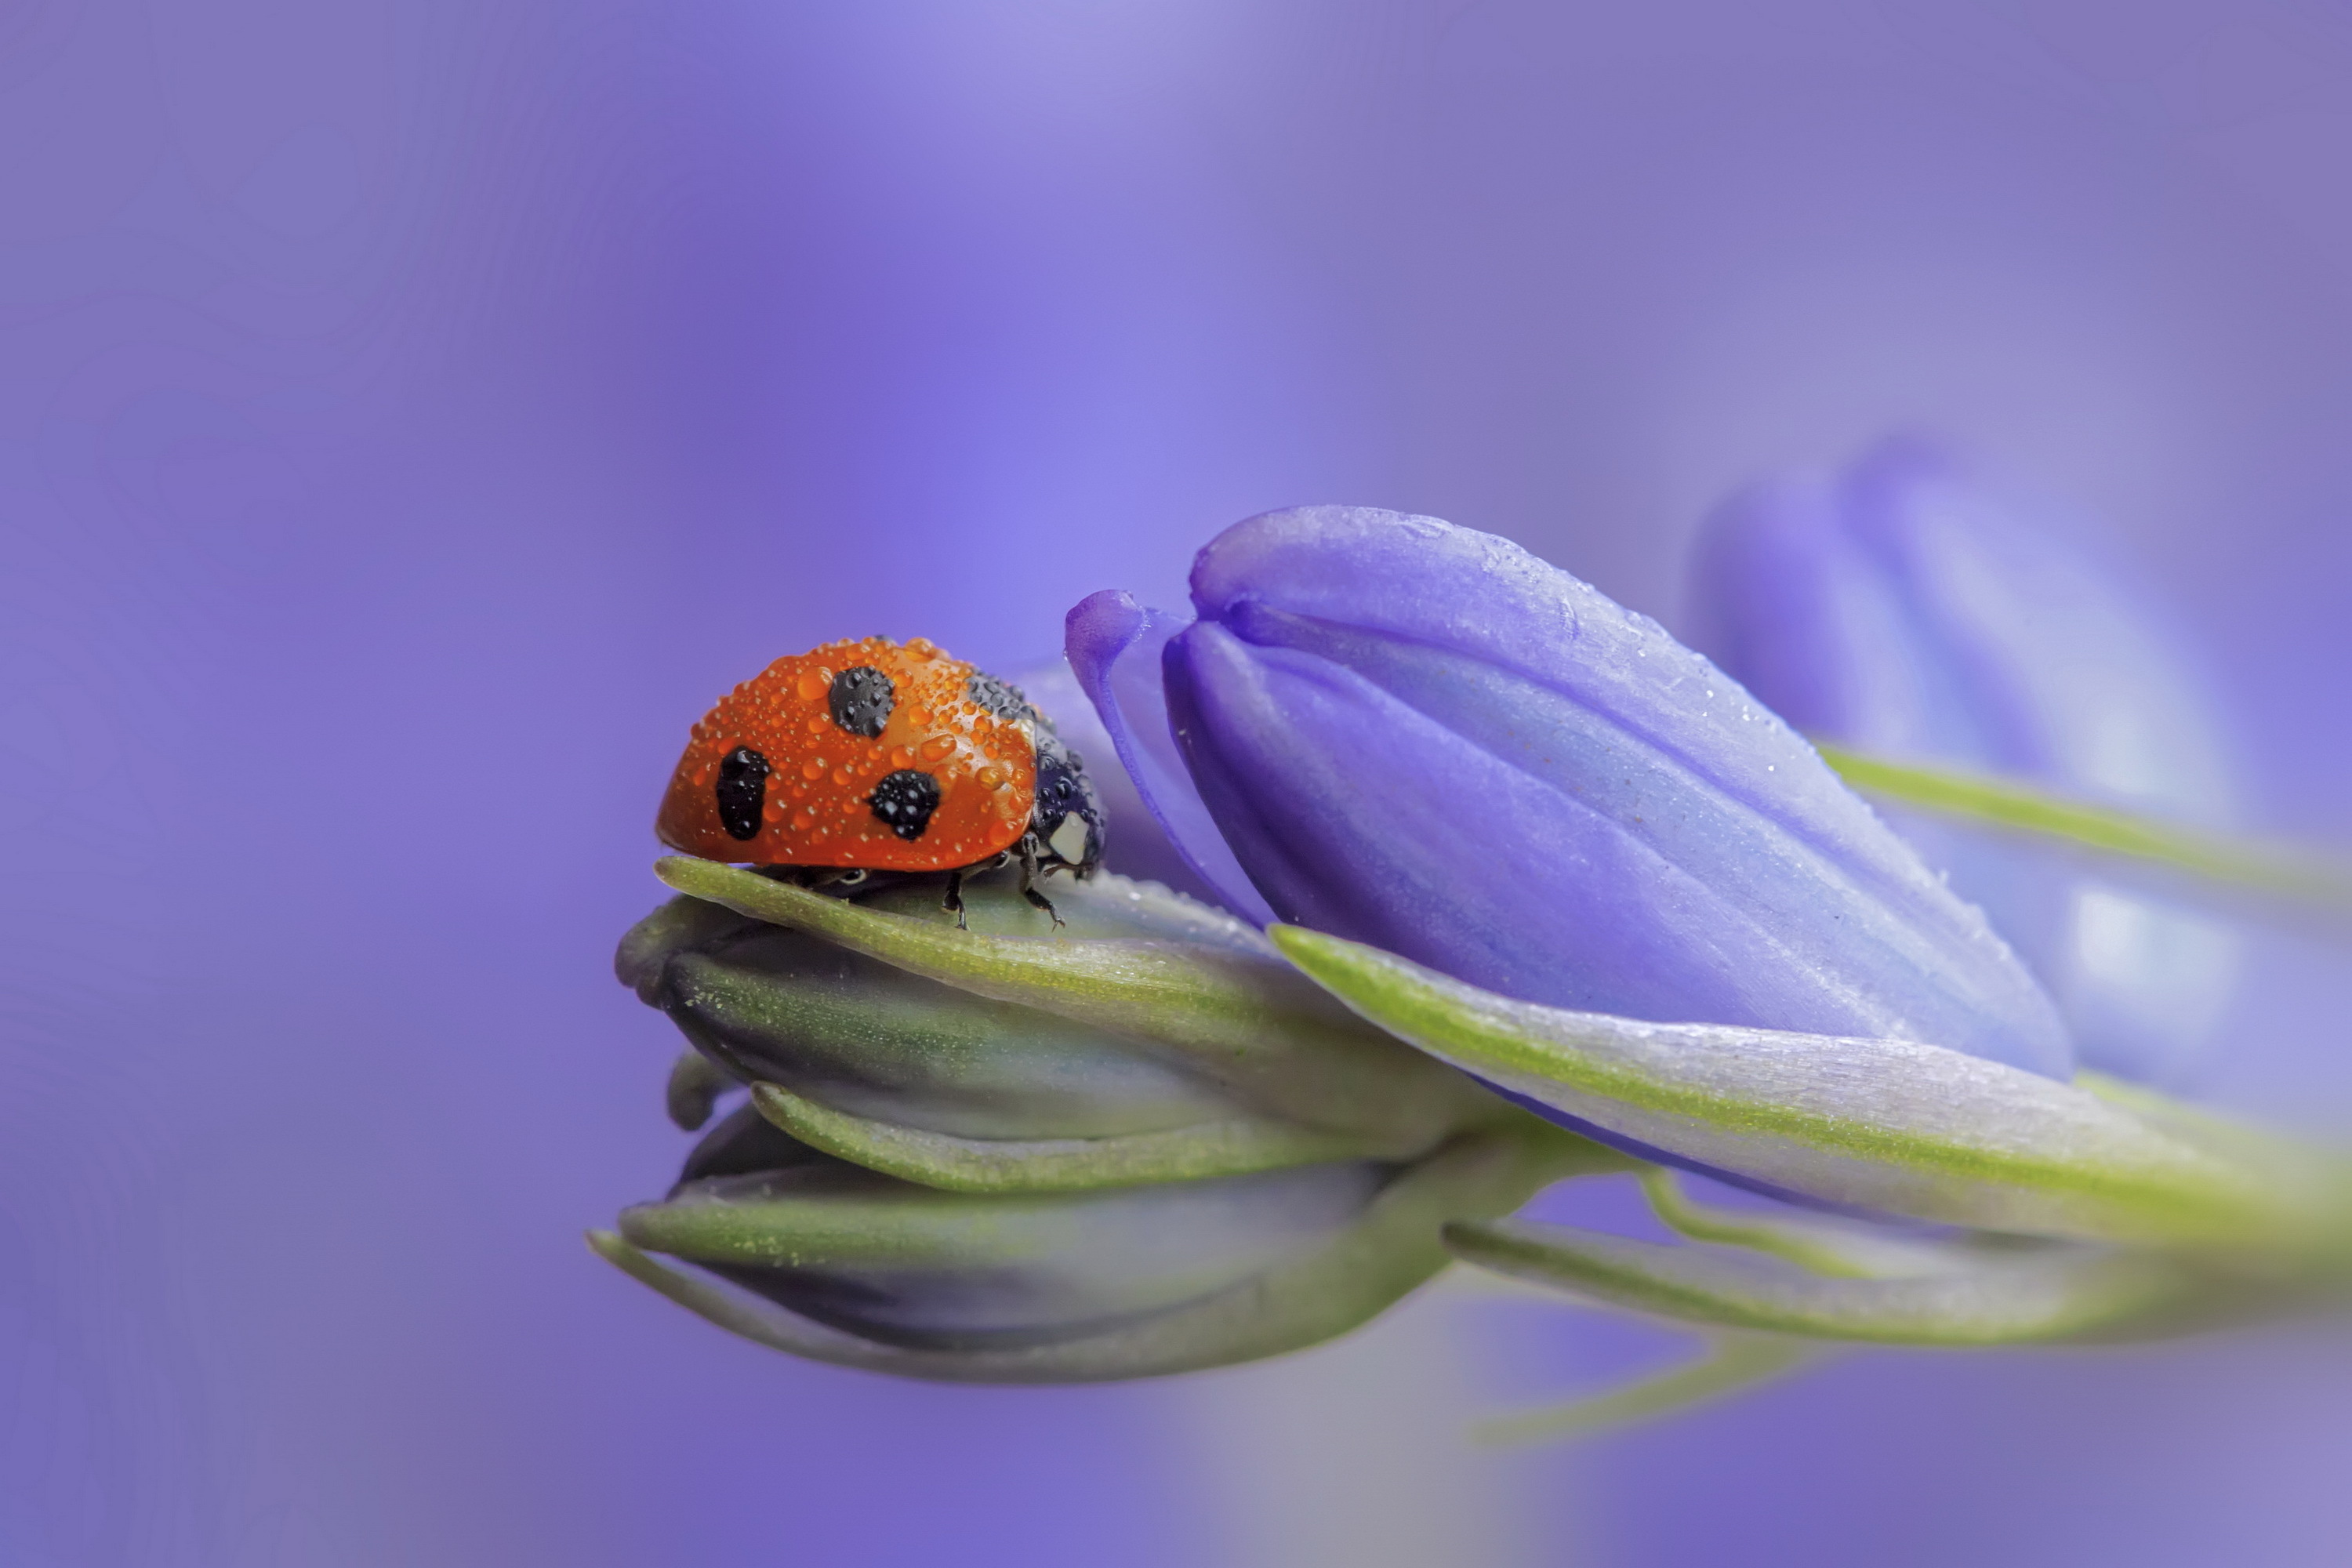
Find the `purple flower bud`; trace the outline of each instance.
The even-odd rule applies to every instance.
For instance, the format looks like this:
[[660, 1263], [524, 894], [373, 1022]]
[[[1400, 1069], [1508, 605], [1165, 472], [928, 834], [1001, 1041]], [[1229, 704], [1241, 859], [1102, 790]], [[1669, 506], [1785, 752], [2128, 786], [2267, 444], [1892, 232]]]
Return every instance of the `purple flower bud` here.
[[[1428, 519], [1369, 509], [1318, 507], [1268, 513], [1230, 528], [1201, 552], [1192, 578], [1197, 621], [1172, 633], [1124, 595], [1097, 595], [1071, 614], [1070, 658], [1156, 815], [1213, 884], [1240, 869], [1266, 910], [1285, 921], [1367, 942], [1513, 998], [1636, 1017], [1921, 1040], [2057, 1076], [2069, 1070], [2067, 1037], [2049, 1000], [1976, 911], [1953, 896], [1792, 731], [1706, 660], [1584, 584], [1502, 540]], [[1163, 722], [1182, 766], [1152, 763]], [[1137, 658], [1164, 635], [1159, 672]]]
[[[2233, 816], [2228, 753], [2210, 706], [2168, 629], [2109, 572], [2066, 543], [2052, 518], [1997, 498], [1930, 447], [1888, 441], [1835, 479], [1784, 479], [1734, 498], [1709, 521], [1694, 569], [1694, 640], [1801, 731], [1892, 760], [1954, 766], [2034, 780], [2084, 797], [2218, 826]], [[2065, 1014], [2086, 1062], [2131, 1076], [2158, 1076], [2209, 1031], [2235, 983], [2238, 940], [2217, 923], [2092, 877], [2042, 849], [1905, 812], [1895, 824], [2037, 971]]]

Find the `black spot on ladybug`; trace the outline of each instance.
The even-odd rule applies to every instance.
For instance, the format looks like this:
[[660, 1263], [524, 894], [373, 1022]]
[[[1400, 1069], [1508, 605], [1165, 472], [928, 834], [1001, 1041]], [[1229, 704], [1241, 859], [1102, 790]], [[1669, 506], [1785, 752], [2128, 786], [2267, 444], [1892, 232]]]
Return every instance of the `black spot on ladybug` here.
[[923, 835], [940, 799], [940, 784], [931, 774], [918, 770], [905, 769], [891, 773], [878, 782], [867, 798], [873, 815], [904, 840], [913, 841]]
[[967, 679], [967, 691], [972, 700], [1002, 720], [1036, 724], [1045, 722], [1019, 689], [998, 678], [982, 671], [974, 671]]
[[772, 770], [770, 763], [761, 752], [740, 745], [720, 762], [714, 787], [716, 805], [722, 826], [730, 837], [740, 841], [755, 837], [761, 830], [766, 781]]
[[874, 668], [860, 666], [844, 670], [833, 678], [827, 698], [833, 721], [841, 730], [866, 738], [879, 737], [895, 705], [895, 689], [887, 675]]

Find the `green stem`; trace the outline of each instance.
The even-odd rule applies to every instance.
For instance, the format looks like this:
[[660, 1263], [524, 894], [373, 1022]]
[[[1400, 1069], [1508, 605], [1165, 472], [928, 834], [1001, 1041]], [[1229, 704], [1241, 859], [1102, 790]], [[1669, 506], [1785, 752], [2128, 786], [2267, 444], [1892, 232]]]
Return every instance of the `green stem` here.
[[1686, 1363], [1599, 1394], [1483, 1422], [1472, 1429], [1473, 1441], [1486, 1447], [1509, 1447], [1544, 1440], [1585, 1436], [1669, 1415], [1778, 1377], [1824, 1353], [1816, 1348], [1760, 1338], [1727, 1337], [1714, 1341], [1705, 1352]]
[[1823, 760], [1852, 786], [1885, 800], [1936, 813], [2068, 842], [2115, 857], [2168, 867], [2211, 881], [2352, 912], [2352, 869], [2310, 852], [2183, 826], [2052, 794], [2017, 781], [1941, 768], [1897, 763], [1815, 742]]

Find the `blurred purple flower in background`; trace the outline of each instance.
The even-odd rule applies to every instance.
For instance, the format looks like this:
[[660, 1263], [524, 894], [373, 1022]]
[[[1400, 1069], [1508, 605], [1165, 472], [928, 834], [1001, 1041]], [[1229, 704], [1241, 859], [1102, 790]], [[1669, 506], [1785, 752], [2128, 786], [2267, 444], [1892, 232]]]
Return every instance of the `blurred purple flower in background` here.
[[[1104, 582], [1173, 605], [1189, 551], [1231, 520], [1321, 495], [1475, 520], [1671, 624], [1695, 520], [1736, 486], [1913, 421], [2078, 504], [2173, 603], [2191, 606], [2244, 749], [2247, 819], [2308, 834], [2344, 826], [2352, 268], [2347, 23], [2307, 4], [1690, 4], [805, 5], [101, 0], [19, 8], [0, 27], [1, 810], [10, 829], [0, 1225], [0, 1558], [36, 1565], [998, 1561], [1054, 1564], [2338, 1562], [2352, 1409], [2328, 1345], [2273, 1340], [2117, 1357], [1858, 1358], [1813, 1381], [1601, 1444], [1475, 1458], [1451, 1436], [1473, 1407], [1592, 1382], [1655, 1347], [1610, 1319], [1437, 1301], [1300, 1359], [1142, 1387], [941, 1390], [786, 1362], [691, 1322], [585, 1255], [577, 1229], [669, 1180], [683, 1151], [656, 1106], [670, 1032], [608, 982], [610, 940], [650, 899], [648, 815], [685, 726], [729, 674], [835, 635], [926, 635], [994, 668], [1045, 655], [1065, 608]], [[2324, 1114], [2344, 1103], [2339, 959], [2273, 937], [2254, 942], [2200, 1076], [2224, 1102]]]
[[[2222, 729], [2183, 650], [2194, 628], [2140, 605], [2116, 577], [2066, 541], [2063, 519], [2032, 519], [1920, 441], [1890, 441], [1832, 479], [1790, 479], [1751, 489], [1717, 510], [1702, 537], [1694, 570], [1694, 642], [1802, 731], [1894, 760], [1957, 765], [2042, 783], [2072, 795], [2221, 827], [2232, 822], [2236, 792]], [[2241, 942], [2226, 927], [2065, 865], [2044, 846], [2021, 846], [1906, 813], [1902, 829], [2032, 964], [2065, 1009], [2087, 1064], [2137, 1078], [2162, 1076], [2211, 1032], [2237, 977]]]

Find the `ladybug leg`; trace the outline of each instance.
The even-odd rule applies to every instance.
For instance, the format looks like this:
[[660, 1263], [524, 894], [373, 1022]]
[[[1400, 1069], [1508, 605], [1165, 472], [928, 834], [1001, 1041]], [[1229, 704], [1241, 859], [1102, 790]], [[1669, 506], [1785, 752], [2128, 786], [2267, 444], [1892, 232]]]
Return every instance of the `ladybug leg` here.
[[969, 930], [961, 893], [964, 869], [959, 868], [949, 873], [942, 906], [944, 910], [955, 914], [958, 930]]
[[1056, 929], [1064, 924], [1051, 901], [1034, 885], [1041, 875], [1034, 835], [1023, 837], [1019, 847], [1021, 871], [1019, 886], [1022, 896], [1033, 906], [1047, 913]]

